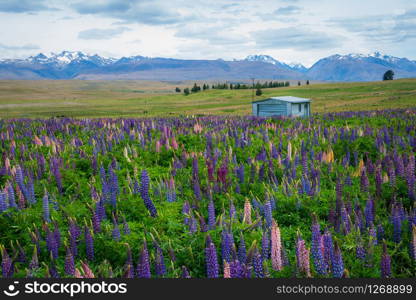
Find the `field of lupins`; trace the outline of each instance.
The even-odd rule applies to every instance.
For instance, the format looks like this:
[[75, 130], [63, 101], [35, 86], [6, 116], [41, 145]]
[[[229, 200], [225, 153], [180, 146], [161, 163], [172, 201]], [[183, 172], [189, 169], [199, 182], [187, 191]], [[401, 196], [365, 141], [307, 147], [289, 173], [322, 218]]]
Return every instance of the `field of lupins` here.
[[265, 119], [250, 117], [199, 117], [136, 119], [78, 119], [60, 118], [39, 120], [13, 119], [0, 121], [0, 241], [2, 277], [58, 277], [197, 278], [330, 277], [416, 277], [416, 215], [415, 198], [416, 110], [389, 110], [391, 111], [330, 113], [305, 119]]

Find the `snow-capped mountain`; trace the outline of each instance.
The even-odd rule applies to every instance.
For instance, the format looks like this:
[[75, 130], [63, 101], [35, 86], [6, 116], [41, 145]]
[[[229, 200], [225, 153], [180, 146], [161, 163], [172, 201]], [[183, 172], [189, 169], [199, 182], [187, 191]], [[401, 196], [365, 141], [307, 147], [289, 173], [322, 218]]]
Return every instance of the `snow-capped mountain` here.
[[291, 63], [287, 64], [283, 62], [281, 62], [268, 55], [249, 55], [243, 60], [248, 61], [254, 61], [268, 63], [285, 68], [290, 70], [297, 71], [303, 73], [307, 71], [307, 68], [305, 67], [300, 63]]
[[60, 53], [52, 53], [48, 55], [41, 53], [35, 56], [31, 56], [25, 60], [32, 63], [47, 64], [67, 65], [71, 63], [78, 63], [84, 61], [89, 61], [94, 63], [98, 65], [104, 65], [112, 63], [117, 60], [113, 58], [107, 58], [97, 55], [98, 54], [90, 55], [86, 54], [80, 51], [63, 51]]
[[298, 71], [302, 73], [306, 73], [308, 69], [308, 68], [305, 67], [305, 66], [300, 63], [290, 63], [289, 62], [288, 67], [289, 65], [292, 70]]
[[59, 53], [40, 54], [23, 59], [6, 59], [0, 60], [0, 79], [135, 79], [158, 80], [201, 80], [216, 79], [220, 80], [235, 79], [249, 79], [247, 78], [282, 80], [290, 79], [301, 80], [311, 79], [325, 81], [369, 81], [380, 80], [385, 71], [390, 69], [394, 71], [395, 78], [416, 77], [416, 61], [375, 52], [370, 54], [349, 54], [343, 55], [337, 54], [321, 59], [308, 69], [299, 63], [285, 63], [267, 55], [250, 55], [242, 60], [227, 61], [222, 59], [212, 60], [189, 60], [157, 57], [153, 58], [138, 55], [116, 59], [103, 57], [97, 54], [87, 54], [80, 51], [63, 51]]
[[405, 58], [401, 58], [383, 54], [379, 52], [375, 52], [370, 54], [359, 54], [355, 53], [343, 55], [337, 54], [321, 59], [312, 66], [306, 73], [308, 77], [319, 80], [342, 81], [370, 81], [381, 80], [384, 72], [390, 69], [395, 72], [395, 78], [412, 77], [416, 77], [416, 61], [412, 61]]

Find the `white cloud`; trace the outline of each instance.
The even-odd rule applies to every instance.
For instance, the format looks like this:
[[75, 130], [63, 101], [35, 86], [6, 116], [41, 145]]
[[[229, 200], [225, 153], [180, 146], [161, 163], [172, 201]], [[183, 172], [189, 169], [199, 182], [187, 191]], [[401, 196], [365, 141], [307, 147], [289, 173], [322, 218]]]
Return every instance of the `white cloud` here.
[[295, 0], [243, 0], [237, 1], [213, 0], [208, 3], [204, 0], [91, 0], [87, 1], [77, 0], [50, 0], [18, 1], [0, 0], [0, 24], [2, 31], [0, 38], [0, 57], [18, 57], [44, 52], [68, 50], [77, 50], [119, 57], [133, 55], [156, 56], [200, 59], [231, 58], [243, 58], [249, 54], [264, 53], [286, 62], [299, 61], [308, 65], [325, 56], [338, 53], [382, 51], [394, 55], [415, 59], [414, 44], [416, 36], [416, 5], [406, 0], [391, 1], [387, 0], [327, 0], [317, 1]]

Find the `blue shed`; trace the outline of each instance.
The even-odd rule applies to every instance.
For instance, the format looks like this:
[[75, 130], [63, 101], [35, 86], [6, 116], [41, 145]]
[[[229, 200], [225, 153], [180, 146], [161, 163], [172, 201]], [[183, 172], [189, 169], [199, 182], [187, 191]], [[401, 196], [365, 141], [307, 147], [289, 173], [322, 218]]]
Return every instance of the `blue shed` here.
[[311, 111], [310, 106], [311, 100], [306, 98], [302, 98], [290, 96], [277, 96], [269, 98], [252, 102], [252, 114], [255, 116], [265, 117], [276, 116], [285, 116], [306, 117], [310, 116]]

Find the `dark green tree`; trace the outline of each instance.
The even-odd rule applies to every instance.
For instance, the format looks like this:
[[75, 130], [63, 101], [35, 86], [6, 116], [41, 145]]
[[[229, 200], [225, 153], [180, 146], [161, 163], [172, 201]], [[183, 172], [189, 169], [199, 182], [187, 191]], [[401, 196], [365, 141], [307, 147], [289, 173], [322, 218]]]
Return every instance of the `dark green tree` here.
[[384, 81], [389, 80], [393, 80], [394, 76], [394, 72], [391, 70], [389, 70], [385, 72], [383, 76], [383, 79]]
[[175, 90], [175, 92], [180, 93], [181, 91], [182, 90], [178, 87], [176, 87]]
[[301, 82], [299, 80], [298, 82], [298, 86], [301, 86]]
[[201, 89], [195, 82], [194, 85], [191, 90], [191, 92], [195, 93], [201, 90]]
[[184, 91], [184, 92], [185, 95], [189, 95], [190, 93], [190, 92], [189, 88], [185, 88]]
[[309, 85], [310, 83], [308, 79], [306, 82], [306, 85]]
[[257, 88], [256, 91], [256, 96], [261, 96], [262, 94], [262, 90], [259, 88]]

